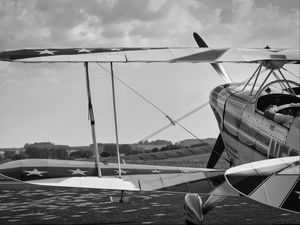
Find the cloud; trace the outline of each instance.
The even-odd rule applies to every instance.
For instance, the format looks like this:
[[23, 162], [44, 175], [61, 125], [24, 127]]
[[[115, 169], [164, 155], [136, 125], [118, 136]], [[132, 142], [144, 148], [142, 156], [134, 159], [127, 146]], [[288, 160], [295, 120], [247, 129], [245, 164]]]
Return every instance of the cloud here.
[[[267, 44], [273, 47], [282, 47], [299, 48], [299, 0], [249, 0], [245, 1], [237, 0], [175, 0], [87, 0], [50, 0], [0, 0], [0, 51], [3, 49], [31, 47], [39, 48], [56, 47], [97, 47], [142, 46], [197, 46], [191, 34], [198, 31], [210, 47], [224, 47], [228, 46], [245, 47], [263, 47]], [[40, 103], [30, 106], [36, 109], [44, 109], [43, 116], [50, 119], [59, 111], [65, 111], [68, 118], [79, 112], [73, 123], [63, 123], [66, 127], [81, 123], [76, 129], [78, 138], [74, 140], [64, 135], [73, 133], [54, 130], [52, 135], [60, 140], [64, 137], [75, 142], [87, 143], [90, 139], [83, 130], [89, 131], [86, 121], [81, 119], [86, 117], [86, 110], [81, 110], [82, 105], [86, 104], [83, 73], [84, 69], [81, 64], [11, 64], [0, 61], [0, 85], [2, 108], [6, 110], [7, 118], [1, 117], [5, 123], [15, 124], [16, 115], [9, 117], [12, 113], [19, 113], [20, 121], [36, 124], [36, 114], [28, 111], [26, 118], [22, 109], [17, 110], [13, 108], [24, 104], [24, 98], [31, 99], [35, 96]], [[210, 65], [196, 64], [191, 65], [157, 64], [119, 64], [115, 66], [117, 75], [125, 81], [131, 79], [134, 88], [141, 90], [143, 94], [173, 116], [179, 115], [207, 100], [205, 96], [211, 88], [221, 81], [214, 73]], [[128, 123], [126, 130], [127, 140], [133, 140], [141, 134], [140, 129], [131, 128], [137, 117], [141, 122], [137, 125], [154, 130], [162, 124], [157, 125], [159, 119], [166, 123], [164, 116], [158, 115], [156, 120], [149, 115], [149, 107], [137, 106], [140, 102], [128, 100], [128, 93], [120, 94], [125, 110], [120, 112]], [[100, 129], [112, 127], [107, 118], [112, 117], [111, 102], [107, 94], [111, 93], [109, 76], [105, 81], [98, 75], [99, 71], [91, 65], [92, 83], [96, 106], [101, 105], [99, 114], [95, 107], [95, 115], [102, 115], [96, 118], [102, 119]], [[1, 143], [15, 143], [15, 130], [7, 131], [1, 134], [2, 139]], [[249, 72], [244, 68], [237, 69], [240, 65], [234, 65], [233, 73], [238, 72], [238, 79], [242, 79], [240, 74]], [[110, 133], [99, 130], [102, 140], [112, 140]], [[193, 122], [192, 126], [204, 136], [208, 135], [206, 130], [199, 129], [199, 125]], [[41, 127], [39, 131], [49, 138], [48, 130]], [[49, 120], [39, 124], [53, 126], [53, 121]], [[67, 106], [71, 103], [78, 108], [71, 110]], [[183, 138], [175, 134], [171, 137], [178, 140]], [[138, 115], [128, 112], [132, 107]], [[207, 114], [198, 118], [213, 118]], [[28, 130], [26, 126], [20, 136]], [[61, 105], [54, 106], [55, 102], [60, 102]], [[139, 111], [141, 107], [145, 111]]]
[[[283, 11], [281, 8], [281, 4], [277, 4], [272, 1], [263, 1], [269, 4], [257, 4], [258, 1], [246, 1], [234, 0], [225, 5], [221, 5], [215, 4], [215, 8], [206, 4], [206, 10], [212, 13], [201, 16], [199, 18], [202, 22], [203, 26], [202, 32], [204, 37], [206, 37], [213, 46], [223, 47], [224, 46], [251, 47], [263, 47], [268, 43], [272, 46], [276, 47], [299, 48], [299, 11], [293, 9], [293, 4], [289, 4], [287, 0]], [[201, 9], [194, 11], [199, 15], [201, 15]], [[209, 21], [210, 22], [205, 23], [202, 21]]]
[[234, 22], [235, 15], [232, 9], [227, 8], [222, 10], [221, 10], [219, 15], [220, 21], [220, 22], [225, 24]]
[[299, 48], [299, 10], [292, 10], [287, 14], [278, 7], [279, 6], [269, 4], [269, 5], [263, 8], [257, 8], [253, 14], [251, 18], [251, 32], [248, 37], [245, 41], [251, 40], [260, 44], [269, 44], [270, 46], [277, 47], [295, 48]]
[[[1, 32], [0, 39], [0, 49], [32, 47], [72, 47], [101, 46], [105, 47], [112, 46], [196, 46], [191, 34], [196, 30], [208, 42], [209, 46], [216, 47], [236, 46], [241, 47], [263, 47], [268, 44], [273, 47], [284, 47], [299, 48], [299, 12], [297, 8], [300, 2], [291, 0], [287, 1], [250, 1], [233, 0], [224, 2], [219, 0], [203, 1], [190, 1], [180, 0], [176, 1], [164, 0], [159, 1], [155, 0], [150, 1], [142, 0], [136, 1], [132, 0], [112, 1], [99, 0], [91, 1], [68, 0], [42, 1], [28, 0], [20, 1], [0, 0], [0, 28]], [[16, 73], [17, 66], [3, 66], [0, 70], [1, 78], [7, 81], [13, 79], [13, 75], [7, 78], [8, 74]], [[22, 71], [26, 74], [36, 74], [28, 71]]]
[[36, 8], [45, 19], [45, 24], [50, 31], [51, 35], [50, 39], [63, 40], [67, 39], [71, 42], [79, 43], [80, 38], [82, 43], [94, 43], [105, 44], [110, 43], [109, 39], [113, 38], [119, 40], [126, 36], [132, 27], [136, 22], [142, 23], [146, 23], [149, 21], [157, 21], [161, 19], [166, 12], [163, 8], [164, 3], [158, 4], [154, 4], [149, 1], [144, 0], [138, 1], [131, 0], [121, 1], [84, 1], [86, 2], [75, 0], [70, 1], [44, 1], [37, 1]]
[[[262, 45], [268, 39], [275, 43], [288, 44], [292, 47], [298, 47], [299, 31], [299, 11], [295, 7], [298, 1], [250, 1], [233, 0], [229, 1], [212, 0], [208, 1], [186, 1], [154, 0], [150, 1], [142, 0], [137, 1], [133, 0], [109, 1], [102, 0], [88, 1], [71, 0], [61, 1], [57, 0], [51, 1], [42, 1], [28, 0], [20, 1], [0, 0], [0, 17], [1, 21], [0, 28], [2, 32], [0, 36], [0, 48], [40, 47], [45, 46], [54, 46], [63, 47], [79, 46], [139, 45], [194, 45], [191, 35], [193, 31], [198, 31], [214, 45], [220, 46], [229, 45], [243, 45], [250, 46], [256, 44]], [[293, 39], [292, 43], [286, 43], [287, 39]]]

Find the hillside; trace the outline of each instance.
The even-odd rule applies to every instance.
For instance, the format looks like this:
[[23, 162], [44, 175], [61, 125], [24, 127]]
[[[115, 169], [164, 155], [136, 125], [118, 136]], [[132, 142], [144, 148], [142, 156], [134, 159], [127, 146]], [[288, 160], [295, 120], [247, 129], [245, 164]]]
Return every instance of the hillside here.
[[[201, 140], [201, 144], [198, 140], [192, 139], [184, 140], [173, 145], [166, 145], [169, 142], [163, 143], [161, 139], [155, 142], [144, 143], [144, 145], [149, 145], [149, 147], [156, 145], [155, 149], [143, 150], [137, 151], [133, 144], [124, 146], [128, 148], [125, 156], [122, 156], [122, 162], [140, 164], [147, 164], [175, 166], [192, 167], [206, 167], [206, 165], [216, 139], [210, 138]], [[51, 147], [51, 153], [53, 153], [53, 149], [55, 146], [58, 150], [62, 147], [68, 151], [68, 157], [62, 159], [72, 159], [92, 161], [94, 160], [92, 146], [86, 146], [70, 147], [66, 145], [56, 145], [52, 143], [45, 142], [41, 143], [35, 143], [30, 146], [39, 146], [38, 152], [43, 150], [44, 147]], [[112, 162], [117, 162], [116, 156], [106, 155], [109, 157], [101, 157], [101, 161]], [[98, 144], [102, 151], [109, 147], [111, 148], [115, 154], [115, 144]], [[218, 168], [223, 168], [228, 167], [228, 163], [222, 158], [217, 165]], [[161, 148], [157, 148], [160, 144], [165, 146]], [[10, 158], [6, 159], [2, 157], [2, 160], [11, 160]], [[29, 154], [29, 158], [36, 158], [31, 156]], [[84, 153], [91, 153], [86, 156]], [[60, 159], [59, 157], [49, 157], [54, 158]], [[182, 148], [178, 149], [179, 146], [183, 146]], [[36, 157], [40, 159], [45, 157]], [[125, 153], [124, 151], [120, 151], [121, 153]]]
[[[122, 157], [122, 161], [129, 164], [131, 163], [138, 164], [158, 165], [175, 166], [190, 167], [194, 167], [201, 168], [206, 167], [206, 165], [210, 156], [211, 150], [212, 152], [211, 146], [205, 145], [204, 146], [178, 149], [166, 151], [145, 153], [133, 155], [126, 155]], [[228, 158], [227, 157], [226, 154], [223, 154], [223, 158], [221, 158], [215, 168], [228, 168], [228, 164], [224, 158]], [[117, 157], [106, 157], [101, 159], [101, 161], [117, 163]]]

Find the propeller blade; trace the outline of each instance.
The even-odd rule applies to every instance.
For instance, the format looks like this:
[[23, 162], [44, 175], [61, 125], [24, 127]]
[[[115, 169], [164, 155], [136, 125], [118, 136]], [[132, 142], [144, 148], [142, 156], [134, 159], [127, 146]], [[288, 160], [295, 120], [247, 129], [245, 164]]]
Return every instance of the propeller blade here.
[[221, 156], [225, 148], [222, 138], [221, 134], [220, 133], [217, 139], [212, 152], [209, 159], [207, 164], [207, 168], [214, 168], [214, 167], [217, 163]]
[[199, 47], [199, 48], [203, 48], [208, 47], [208, 46], [204, 40], [199, 36], [201, 35], [199, 35], [195, 32], [194, 31], [193, 36], [194, 38]]
[[[211, 64], [215, 70], [224, 81], [228, 83], [232, 83], [232, 81], [231, 79], [226, 72], [223, 66], [219, 63], [211, 63]], [[200, 49], [201, 48], [207, 48], [208, 46], [204, 40], [195, 32], [194, 31], [193, 36], [194, 38]]]

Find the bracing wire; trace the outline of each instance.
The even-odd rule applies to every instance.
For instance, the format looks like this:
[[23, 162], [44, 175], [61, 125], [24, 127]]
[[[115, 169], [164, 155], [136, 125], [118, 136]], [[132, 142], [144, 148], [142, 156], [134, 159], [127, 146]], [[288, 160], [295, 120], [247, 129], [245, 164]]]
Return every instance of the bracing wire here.
[[281, 68], [296, 78], [299, 79], [299, 76], [298, 76], [290, 71], [283, 67]]
[[[124, 85], [145, 101], [156, 109], [161, 113], [169, 120], [171, 125], [175, 126], [176, 124], [186, 131], [187, 132], [194, 137], [201, 143], [203, 143], [202, 142], [199, 137], [198, 137], [192, 132], [186, 128], [182, 125], [178, 123], [179, 121], [174, 120], [167, 114], [157, 106], [150, 101], [137, 91], [131, 87], [115, 75], [114, 74], [114, 78], [118, 81]], [[98, 63], [96, 64], [109, 74], [111, 74], [109, 70], [108, 70], [100, 64]]]
[[[192, 110], [180, 117], [175, 120], [174, 120], [170, 117], [158, 107], [145, 97], [137, 91], [131, 87], [115, 75], [114, 74], [114, 78], [125, 86], [132, 91], [141, 98], [160, 112], [170, 121], [170, 123], [159, 129], [141, 140], [143, 142], [155, 136], [168, 128], [177, 124], [179, 126], [199, 141], [199, 143], [206, 143], [203, 141], [193, 133], [179, 123], [182, 120], [188, 117], [198, 111], [209, 105], [209, 102], [206, 102]], [[111, 74], [109, 70], [108, 70], [100, 64], [98, 63], [96, 64], [109, 74]], [[238, 84], [236, 88], [237, 88], [246, 83], [247, 80], [250, 80], [247, 78], [246, 80]], [[215, 152], [218, 154], [226, 161], [230, 163], [230, 161], [226, 158], [221, 156], [222, 154]], [[208, 145], [208, 148], [213, 151], [212, 147]]]
[[[203, 104], [190, 111], [182, 116], [176, 119], [175, 122], [178, 122], [186, 118], [200, 110], [210, 104], [209, 103], [208, 101]], [[147, 136], [140, 141], [141, 142], [143, 142], [155, 136], [172, 126], [172, 123], [170, 123], [164, 126], [152, 133]], [[247, 77], [247, 79], [238, 84], [238, 86], [236, 88], [246, 83], [250, 78], [248, 79]]]
[[[200, 110], [210, 104], [209, 103], [207, 100], [207, 102], [199, 106], [192, 110], [180, 117], [175, 120], [174, 122], [177, 123], [186, 118], [190, 116]], [[167, 129], [173, 125], [174, 124], [170, 123], [162, 127], [156, 131], [147, 136], [140, 141], [140, 142], [144, 142], [149, 139], [157, 135]]]
[[[160, 109], [150, 101], [147, 99], [141, 94], [127, 84], [115, 75], [114, 74], [114, 78], [121, 83], [140, 97], [144, 100], [149, 104], [155, 108], [165, 116], [170, 122], [169, 124], [163, 127], [157, 131], [143, 139], [142, 141], [144, 141], [160, 133], [166, 129], [177, 124], [179, 126], [195, 138], [196, 138], [198, 142], [202, 144], [207, 144], [186, 128], [180, 124], [178, 122], [182, 120], [196, 112], [210, 104], [207, 102], [199, 106], [187, 113], [180, 117], [175, 120], [172, 119]], [[109, 74], [111, 74], [109, 70], [108, 70], [104, 67], [98, 63], [96, 64]], [[228, 158], [222, 156], [222, 154], [215, 152], [222, 158], [229, 163], [230, 163], [230, 160], [226, 159]], [[211, 146], [207, 145], [208, 148], [212, 151], [213, 151], [213, 148]]]
[[[125, 86], [132, 91], [137, 95], [143, 99], [145, 101], [156, 109], [160, 112], [165, 115], [165, 113], [159, 108], [155, 105], [149, 100], [147, 99], [141, 94], [127, 84], [115, 75], [114, 74], [114, 78], [124, 85]], [[110, 74], [110, 71], [108, 70], [100, 64], [98, 63], [96, 64], [99, 66], [105, 71]]]

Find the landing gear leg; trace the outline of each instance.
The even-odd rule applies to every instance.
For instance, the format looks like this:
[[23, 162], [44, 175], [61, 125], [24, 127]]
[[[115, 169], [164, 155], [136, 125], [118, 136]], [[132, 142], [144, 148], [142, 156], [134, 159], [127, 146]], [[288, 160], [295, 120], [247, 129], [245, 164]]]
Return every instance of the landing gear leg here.
[[119, 202], [122, 203], [123, 203], [123, 200], [124, 190], [121, 190], [121, 194]]
[[121, 190], [121, 195], [119, 196], [120, 195], [114, 196], [110, 196], [110, 201], [113, 202], [123, 203], [129, 200], [127, 199], [129, 198], [125, 198], [124, 195], [124, 190]]

